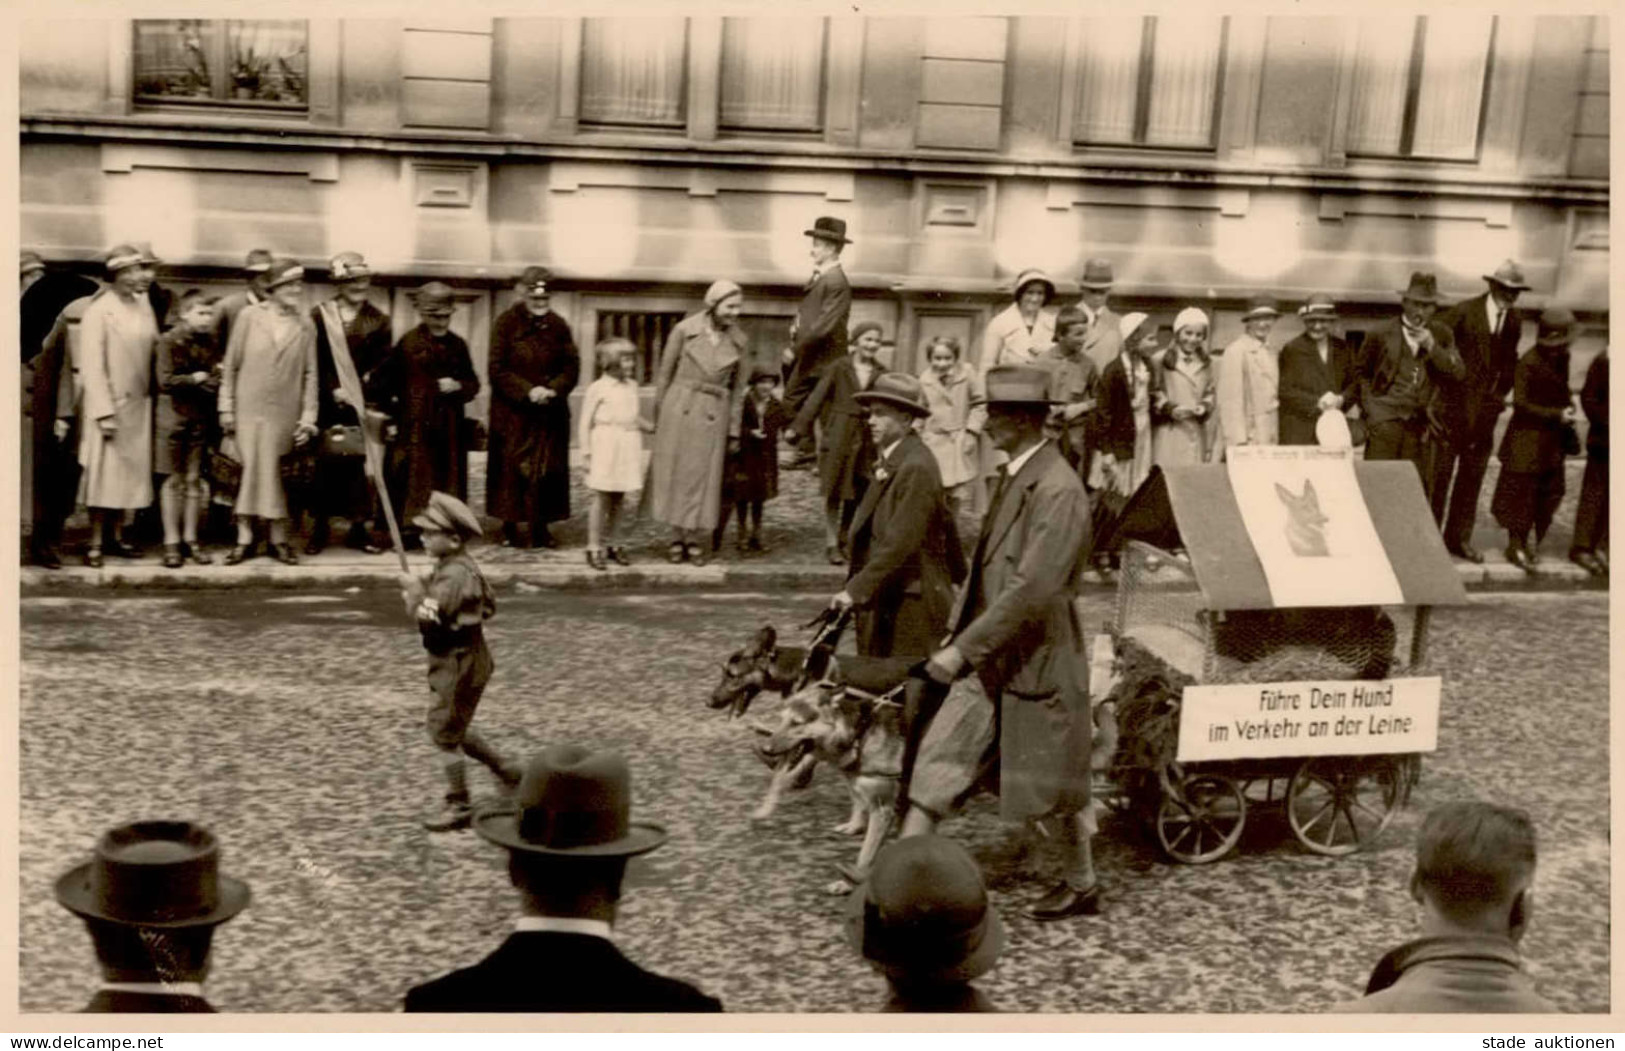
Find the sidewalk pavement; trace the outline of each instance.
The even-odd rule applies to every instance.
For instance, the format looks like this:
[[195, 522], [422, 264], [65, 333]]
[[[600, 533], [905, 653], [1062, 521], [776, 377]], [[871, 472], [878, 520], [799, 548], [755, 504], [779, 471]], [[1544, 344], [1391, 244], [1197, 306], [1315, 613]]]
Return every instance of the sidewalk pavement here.
[[[789, 590], [838, 591], [846, 578], [847, 567], [793, 562], [742, 560], [729, 555], [703, 566], [669, 564], [654, 551], [632, 551], [634, 565], [597, 571], [586, 565], [582, 549], [519, 552], [480, 544], [471, 550], [492, 586], [523, 591], [542, 589], [686, 589], [752, 591]], [[105, 588], [202, 590], [253, 587], [285, 589], [394, 588], [400, 569], [394, 554], [368, 555], [340, 547], [302, 558], [298, 565], [288, 567], [262, 555], [234, 567], [221, 565], [224, 549], [213, 551], [213, 565], [165, 569], [155, 553], [138, 560], [108, 559], [99, 571], [68, 561], [61, 570], [48, 570], [26, 565], [20, 568], [20, 589], [25, 593], [61, 589]], [[1597, 580], [1559, 554], [1544, 554], [1533, 576], [1506, 562], [1499, 551], [1486, 551], [1483, 566], [1456, 560], [1455, 567], [1468, 590], [1606, 590], [1607, 578]], [[414, 574], [428, 570], [429, 558], [420, 552], [408, 556]], [[1092, 570], [1085, 577], [1085, 588], [1098, 589], [1106, 586]]]

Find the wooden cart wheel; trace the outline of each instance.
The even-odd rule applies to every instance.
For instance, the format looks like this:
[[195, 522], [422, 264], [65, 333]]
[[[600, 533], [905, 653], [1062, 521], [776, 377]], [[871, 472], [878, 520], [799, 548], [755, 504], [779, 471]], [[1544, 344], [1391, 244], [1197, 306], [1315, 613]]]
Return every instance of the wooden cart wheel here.
[[1181, 799], [1163, 794], [1155, 821], [1155, 830], [1160, 845], [1169, 856], [1184, 864], [1200, 864], [1216, 861], [1231, 851], [1240, 839], [1246, 816], [1246, 799], [1241, 786], [1231, 778], [1212, 774], [1195, 774], [1180, 781]]
[[1287, 792], [1287, 814], [1294, 835], [1309, 851], [1328, 856], [1344, 856], [1361, 850], [1385, 830], [1403, 801], [1405, 777], [1399, 757], [1380, 756], [1355, 758], [1318, 757], [1305, 760], [1294, 775]]

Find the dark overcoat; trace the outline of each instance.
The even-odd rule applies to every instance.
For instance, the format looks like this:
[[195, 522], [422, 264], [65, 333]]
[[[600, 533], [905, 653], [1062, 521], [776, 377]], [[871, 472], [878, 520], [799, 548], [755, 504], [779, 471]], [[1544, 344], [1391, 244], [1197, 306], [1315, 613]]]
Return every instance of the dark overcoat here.
[[1466, 372], [1459, 380], [1442, 375], [1437, 381], [1437, 410], [1445, 437], [1458, 448], [1483, 447], [1487, 453], [1498, 420], [1505, 406], [1506, 395], [1511, 390], [1518, 361], [1517, 349], [1521, 328], [1511, 311], [1497, 334], [1489, 330], [1485, 293], [1456, 305], [1441, 321], [1450, 328]]
[[1327, 334], [1327, 360], [1322, 363], [1316, 343], [1306, 334], [1300, 334], [1283, 346], [1279, 359], [1279, 443], [1283, 445], [1317, 445], [1316, 425], [1320, 416], [1319, 399], [1329, 392], [1342, 396], [1344, 410], [1355, 407], [1359, 392], [1359, 375], [1353, 350], [1343, 339]]
[[799, 435], [810, 434], [814, 420], [819, 420], [823, 427], [819, 452], [820, 489], [828, 502], [859, 499], [868, 480], [876, 454], [864, 422], [865, 411], [855, 399], [856, 394], [871, 387], [886, 370], [877, 362], [871, 370], [868, 386], [861, 386], [852, 356], [846, 356], [825, 371], [811, 395], [801, 407], [792, 428]]
[[[481, 389], [466, 342], [453, 331], [437, 338], [422, 323], [401, 338], [382, 367], [381, 388], [396, 391], [398, 439], [391, 451], [391, 497], [402, 506], [403, 522], [426, 510], [430, 494], [437, 489], [466, 501], [468, 472], [466, 439], [463, 426], [464, 408]], [[447, 394], [440, 391], [437, 381], [444, 376], [458, 381], [457, 388]]]
[[1515, 371], [1513, 411], [1498, 452], [1503, 472], [1538, 474], [1561, 469], [1564, 461], [1562, 412], [1572, 404], [1569, 383], [1569, 353], [1566, 347], [1541, 347], [1537, 345], [1522, 355]]
[[[570, 441], [570, 414], [567, 397], [579, 381], [580, 359], [569, 325], [553, 311], [534, 316], [521, 300], [503, 312], [493, 325], [490, 347], [489, 374], [491, 390], [487, 509], [491, 515], [508, 522], [548, 523], [570, 517], [569, 445]], [[529, 399], [530, 389], [540, 386], [554, 391], [556, 396], [540, 406]]]
[[964, 578], [964, 559], [952, 513], [947, 505], [936, 457], [912, 431], [903, 437], [869, 487], [854, 516], [850, 530], [853, 568], [845, 587], [855, 606], [858, 653], [878, 657], [931, 655], [943, 640], [953, 603], [953, 586]]
[[[363, 471], [364, 458], [357, 456], [321, 456], [314, 488], [318, 514], [338, 515], [356, 521], [369, 517], [373, 506], [372, 491]], [[373, 392], [378, 388], [377, 375], [389, 358], [391, 347], [391, 320], [370, 302], [364, 302], [349, 323], [343, 326], [345, 341], [369, 407], [388, 412], [375, 402]], [[333, 391], [339, 387], [338, 373], [321, 306], [312, 308], [312, 320], [316, 330], [318, 389], [318, 427], [324, 430], [337, 425], [354, 426], [361, 423], [353, 407], [336, 402]]]

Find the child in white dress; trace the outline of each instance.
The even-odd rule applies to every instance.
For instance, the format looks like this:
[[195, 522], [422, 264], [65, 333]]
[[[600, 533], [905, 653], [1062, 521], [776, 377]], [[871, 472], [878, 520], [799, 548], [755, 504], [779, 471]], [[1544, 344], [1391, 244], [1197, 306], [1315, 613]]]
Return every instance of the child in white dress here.
[[631, 565], [624, 548], [605, 541], [614, 541], [625, 494], [641, 489], [643, 482], [642, 433], [654, 430], [651, 423], [640, 414], [636, 347], [625, 339], [611, 339], [600, 345], [597, 352], [599, 375], [587, 388], [580, 415], [578, 444], [583, 451], [587, 487], [596, 494], [589, 510], [587, 563], [595, 569], [604, 571], [610, 558], [622, 565]]

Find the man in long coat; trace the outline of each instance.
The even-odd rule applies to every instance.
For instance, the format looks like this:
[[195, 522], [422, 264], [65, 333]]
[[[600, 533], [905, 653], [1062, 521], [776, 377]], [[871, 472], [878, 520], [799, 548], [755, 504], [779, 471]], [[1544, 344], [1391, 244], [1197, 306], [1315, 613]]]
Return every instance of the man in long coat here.
[[502, 522], [506, 544], [520, 546], [522, 526], [529, 524], [531, 547], [555, 547], [547, 524], [570, 517], [569, 441], [570, 417], [567, 396], [579, 381], [580, 359], [569, 325], [550, 309], [549, 272], [539, 266], [525, 269], [517, 285], [519, 300], [496, 319], [491, 335], [488, 372], [492, 393], [490, 411], [487, 511]]
[[1471, 544], [1482, 486], [1492, 448], [1496, 425], [1513, 385], [1521, 326], [1513, 308], [1518, 298], [1528, 287], [1518, 266], [1509, 259], [1493, 274], [1484, 276], [1489, 290], [1455, 306], [1438, 320], [1450, 330], [1466, 373], [1460, 380], [1438, 376], [1436, 408], [1440, 432], [1432, 447], [1428, 477], [1434, 513], [1448, 552], [1469, 562], [1482, 563], [1483, 557]]
[[218, 345], [223, 348], [229, 346], [230, 329], [239, 314], [245, 307], [265, 302], [269, 298], [265, 283], [274, 258], [270, 251], [262, 248], [255, 248], [247, 254], [244, 266], [245, 287], [222, 298], [218, 310]]
[[1429, 485], [1428, 448], [1435, 440], [1431, 415], [1437, 382], [1442, 378], [1461, 379], [1465, 370], [1449, 329], [1433, 317], [1440, 303], [1435, 275], [1416, 271], [1402, 295], [1402, 316], [1368, 331], [1360, 352], [1362, 418], [1366, 421], [1368, 436], [1365, 460], [1409, 460], [1415, 465], [1424, 488]]
[[1089, 803], [1092, 730], [1082, 627], [1075, 603], [1091, 540], [1089, 503], [1081, 482], [1043, 431], [1049, 411], [1047, 371], [1027, 365], [990, 369], [987, 382], [988, 435], [1011, 459], [999, 476], [963, 587], [949, 621], [950, 643], [931, 657], [924, 670], [933, 681], [950, 686], [921, 743], [908, 788], [909, 809], [901, 835], [925, 834], [978, 784], [996, 757], [1000, 774], [1001, 813], [1007, 820], [1044, 822], [1070, 851], [1066, 872], [1026, 912], [1035, 919], [1051, 920], [1099, 912], [1099, 894], [1090, 845]]
[[60, 548], [64, 525], [76, 507], [81, 471], [78, 456], [82, 386], [79, 374], [80, 323], [86, 310], [100, 290], [72, 301], [62, 309], [33, 362], [33, 375], [30, 393], [34, 444], [33, 470], [31, 555], [33, 563], [47, 569], [61, 568]]
[[1122, 343], [1120, 328], [1120, 317], [1108, 305], [1108, 298], [1114, 282], [1114, 274], [1109, 260], [1098, 258], [1086, 261], [1084, 273], [1080, 280], [1081, 295], [1076, 308], [1084, 314], [1089, 326], [1083, 345], [1083, 351], [1094, 364], [1096, 376], [1103, 373], [1106, 367], [1120, 355]]
[[1329, 330], [1336, 317], [1336, 308], [1330, 296], [1316, 292], [1299, 311], [1306, 331], [1284, 345], [1279, 358], [1279, 445], [1317, 445], [1316, 425], [1322, 412], [1327, 409], [1343, 410], [1355, 406], [1358, 396], [1358, 372], [1352, 348]]
[[[845, 245], [852, 243], [846, 235], [846, 221], [832, 217], [820, 217], [804, 234], [811, 239], [810, 254], [814, 264], [814, 270], [792, 326], [792, 344], [785, 352], [785, 362], [791, 369], [785, 385], [784, 409], [787, 417], [795, 418], [830, 363], [846, 358], [848, 348], [848, 332], [852, 293], [838, 257]], [[814, 448], [812, 434], [809, 430], [800, 434], [797, 443], [800, 461], [810, 461]]]
[[438, 490], [466, 501], [468, 476], [466, 439], [463, 427], [466, 404], [476, 397], [481, 387], [466, 342], [450, 329], [455, 307], [455, 292], [445, 284], [434, 280], [417, 291], [414, 304], [423, 321], [399, 340], [383, 367], [379, 383], [383, 389], [395, 392], [399, 437], [391, 452], [389, 492], [398, 506], [397, 521], [407, 522], [427, 509], [431, 493]]
[[869, 390], [856, 394], [856, 400], [869, 410], [868, 424], [880, 464], [855, 514], [850, 532], [853, 568], [843, 591], [833, 599], [836, 607], [855, 607], [858, 653], [871, 656], [928, 656], [944, 637], [953, 601], [953, 586], [964, 577], [964, 560], [953, 518], [947, 503], [936, 458], [912, 429], [913, 421], [930, 415], [921, 381], [904, 373], [886, 373]]
[[[324, 432], [334, 426], [357, 426], [363, 423], [355, 407], [348, 404], [340, 386], [332, 345], [342, 338], [369, 404], [363, 408], [374, 408], [375, 375], [388, 357], [391, 349], [391, 320], [368, 300], [372, 274], [361, 254], [344, 251], [330, 260], [330, 276], [338, 288], [338, 295], [311, 310], [315, 327], [318, 388], [318, 428]], [[350, 521], [347, 546], [374, 553], [379, 550], [366, 529], [375, 502], [364, 469], [364, 455], [322, 455], [318, 459], [310, 509], [315, 522], [305, 550], [308, 555], [320, 552], [328, 543], [331, 516], [342, 516]]]
[[1225, 447], [1244, 445], [1276, 445], [1279, 440], [1279, 365], [1276, 354], [1268, 346], [1266, 340], [1279, 314], [1272, 302], [1258, 298], [1250, 304], [1242, 319], [1244, 332], [1226, 347], [1216, 366], [1216, 402], [1222, 442]]

